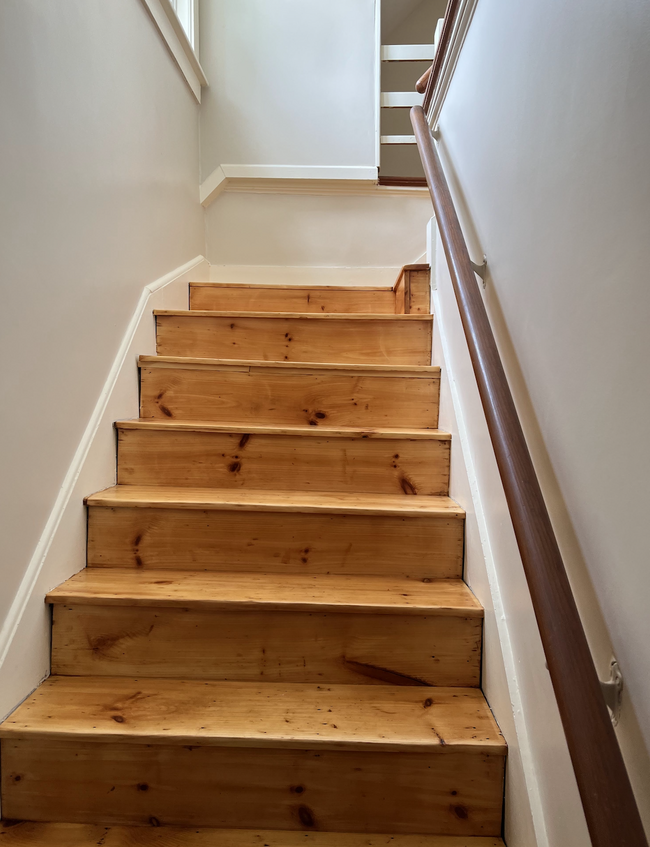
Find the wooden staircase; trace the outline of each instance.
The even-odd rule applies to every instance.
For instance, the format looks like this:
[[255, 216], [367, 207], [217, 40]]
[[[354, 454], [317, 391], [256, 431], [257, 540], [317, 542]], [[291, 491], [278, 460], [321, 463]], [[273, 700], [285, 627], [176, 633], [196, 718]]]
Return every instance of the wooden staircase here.
[[190, 284], [190, 310], [157, 313], [158, 357], [141, 357], [141, 418], [118, 422], [117, 486], [88, 497], [88, 567], [47, 595], [53, 607], [52, 674], [2, 725], [2, 847], [48, 844], [57, 847], [151, 845], [183, 847], [498, 847], [501, 831], [506, 746], [480, 690], [482, 608], [462, 579], [464, 513], [448, 496], [450, 436], [437, 430], [439, 369], [430, 365], [432, 322], [427, 268], [407, 265], [394, 289]]

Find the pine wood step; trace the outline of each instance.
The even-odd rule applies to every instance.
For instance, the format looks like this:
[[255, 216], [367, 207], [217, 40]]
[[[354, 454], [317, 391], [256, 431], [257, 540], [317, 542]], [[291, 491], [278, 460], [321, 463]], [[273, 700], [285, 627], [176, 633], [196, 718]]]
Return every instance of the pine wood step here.
[[438, 417], [439, 368], [382, 366], [318, 365], [305, 363], [255, 362], [146, 356], [140, 358], [141, 418], [199, 420], [256, 424], [328, 426], [377, 426], [403, 428], [436, 428]]
[[462, 571], [464, 511], [448, 497], [410, 497], [370, 494], [321, 493], [265, 490], [172, 488], [127, 485], [110, 488], [88, 497], [88, 566], [97, 567], [163, 568], [220, 571], [252, 571], [308, 574], [312, 573], [390, 575], [425, 579], [459, 577]]
[[169, 356], [251, 359], [280, 361], [364, 364], [431, 365], [432, 316], [418, 314], [396, 315], [347, 315], [302, 313], [186, 311], [156, 310], [157, 354]]
[[181, 679], [139, 679], [51, 676], [0, 725], [0, 739], [35, 737], [51, 740], [99, 741], [112, 739], [129, 743], [196, 745], [203, 746], [409, 752], [456, 751], [505, 754], [505, 743], [482, 694], [478, 689], [415, 687], [216, 682]]
[[104, 570], [88, 569], [48, 594], [48, 601], [53, 603], [52, 672], [67, 675], [110, 675], [231, 680], [416, 685], [477, 686], [479, 681], [483, 610], [462, 581], [423, 582], [383, 578], [244, 574], [219, 574]]
[[420, 835], [370, 835], [359, 833], [334, 833], [267, 830], [268, 831], [148, 826], [136, 827], [62, 823], [42, 823], [7, 821], [0, 824], [0, 844], [4, 847], [93, 847], [105, 847], [505, 847], [501, 838], [479, 837]]
[[269, 312], [395, 314], [395, 293], [392, 287], [338, 286], [312, 286], [253, 284], [233, 284], [197, 282], [189, 284], [190, 310], [201, 310]]
[[498, 834], [500, 825], [505, 743], [480, 692], [460, 689], [339, 686], [243, 685], [175, 680], [53, 678], [45, 682], [2, 726], [4, 813], [15, 819], [136, 824], [155, 823], [181, 825], [279, 827], [284, 829], [431, 832], [445, 834]]
[[482, 617], [482, 607], [463, 580], [448, 579], [427, 581], [390, 577], [321, 574], [315, 575], [260, 573], [225, 573], [182, 571], [144, 571], [132, 569], [92, 569], [86, 568], [47, 594], [46, 602], [54, 604], [137, 606], [164, 608], [181, 606], [188, 609], [213, 610], [253, 609], [350, 613]]
[[118, 422], [118, 484], [205, 487], [368, 492], [411, 495], [444, 495], [448, 494], [450, 435], [438, 430], [404, 430], [319, 427], [270, 427], [202, 422], [134, 420]]

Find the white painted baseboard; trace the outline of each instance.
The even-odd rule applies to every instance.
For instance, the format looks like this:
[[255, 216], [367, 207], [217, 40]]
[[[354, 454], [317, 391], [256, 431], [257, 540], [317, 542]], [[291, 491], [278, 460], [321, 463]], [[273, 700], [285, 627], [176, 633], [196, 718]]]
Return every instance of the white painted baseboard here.
[[118, 419], [138, 417], [139, 384], [137, 366], [138, 354], [155, 354], [155, 330], [152, 310], [188, 308], [188, 280], [207, 280], [209, 265], [203, 256], [199, 256], [144, 288], [116, 356], [34, 552], [0, 633], [0, 718], [5, 716], [32, 691], [49, 672], [50, 658], [50, 615], [43, 598], [48, 591], [83, 568], [86, 561], [86, 520], [83, 498], [89, 494], [115, 484], [116, 457], [113, 422]]
[[[208, 206], [225, 190], [260, 192], [294, 193], [357, 194], [387, 188], [377, 186], [378, 168], [373, 166], [316, 166], [237, 164], [224, 164], [217, 167], [200, 185], [200, 201], [204, 207]], [[409, 191], [420, 191], [423, 189], [405, 189]]]

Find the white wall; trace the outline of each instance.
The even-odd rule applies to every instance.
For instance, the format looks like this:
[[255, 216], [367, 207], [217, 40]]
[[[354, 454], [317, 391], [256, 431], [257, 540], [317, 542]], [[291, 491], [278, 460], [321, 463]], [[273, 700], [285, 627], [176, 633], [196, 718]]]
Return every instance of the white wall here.
[[201, 121], [202, 180], [221, 164], [352, 166], [376, 166], [375, 133], [376, 121], [374, 0], [273, 0], [201, 0], [201, 62], [211, 86], [204, 91]]
[[[648, 364], [650, 358], [648, 261], [647, 246], [650, 242], [650, 171], [647, 152], [650, 133], [650, 6], [641, 0], [529, 0], [480, 0], [440, 120], [441, 150], [475, 259], [487, 252], [491, 273], [485, 297], [598, 666], [604, 677], [612, 649], [621, 664], [626, 688], [618, 733], [646, 823], [650, 825], [650, 616], [647, 611], [650, 588], [646, 532], [650, 471]], [[551, 791], [554, 756], [550, 747], [537, 764]]]
[[211, 264], [228, 265], [343, 267], [399, 267], [403, 264], [416, 261], [426, 249], [426, 224], [430, 214], [430, 200], [425, 192], [413, 192], [409, 195], [379, 189], [366, 195], [289, 194], [225, 192], [206, 210], [207, 256]]
[[[1, 331], [3, 425], [0, 533], [4, 544], [0, 574], [0, 628], [6, 621], [144, 286], [203, 252], [202, 210], [198, 202], [198, 106], [141, 1], [126, 0], [2, 0], [0, 11], [0, 178], [2, 193], [0, 231]], [[0, 629], [0, 644], [6, 645], [7, 630]]]

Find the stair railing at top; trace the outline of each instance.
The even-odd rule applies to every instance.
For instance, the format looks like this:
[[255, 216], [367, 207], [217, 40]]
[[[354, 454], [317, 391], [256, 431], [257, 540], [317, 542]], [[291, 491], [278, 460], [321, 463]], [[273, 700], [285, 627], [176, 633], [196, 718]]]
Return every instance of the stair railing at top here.
[[648, 847], [641, 819], [561, 555], [489, 321], [425, 110], [429, 106], [445, 58], [460, 0], [449, 0], [445, 21], [427, 85], [423, 108], [416, 105], [411, 111], [411, 119], [455, 293], [477, 383], [526, 576], [546, 658], [590, 834], [594, 847]]

